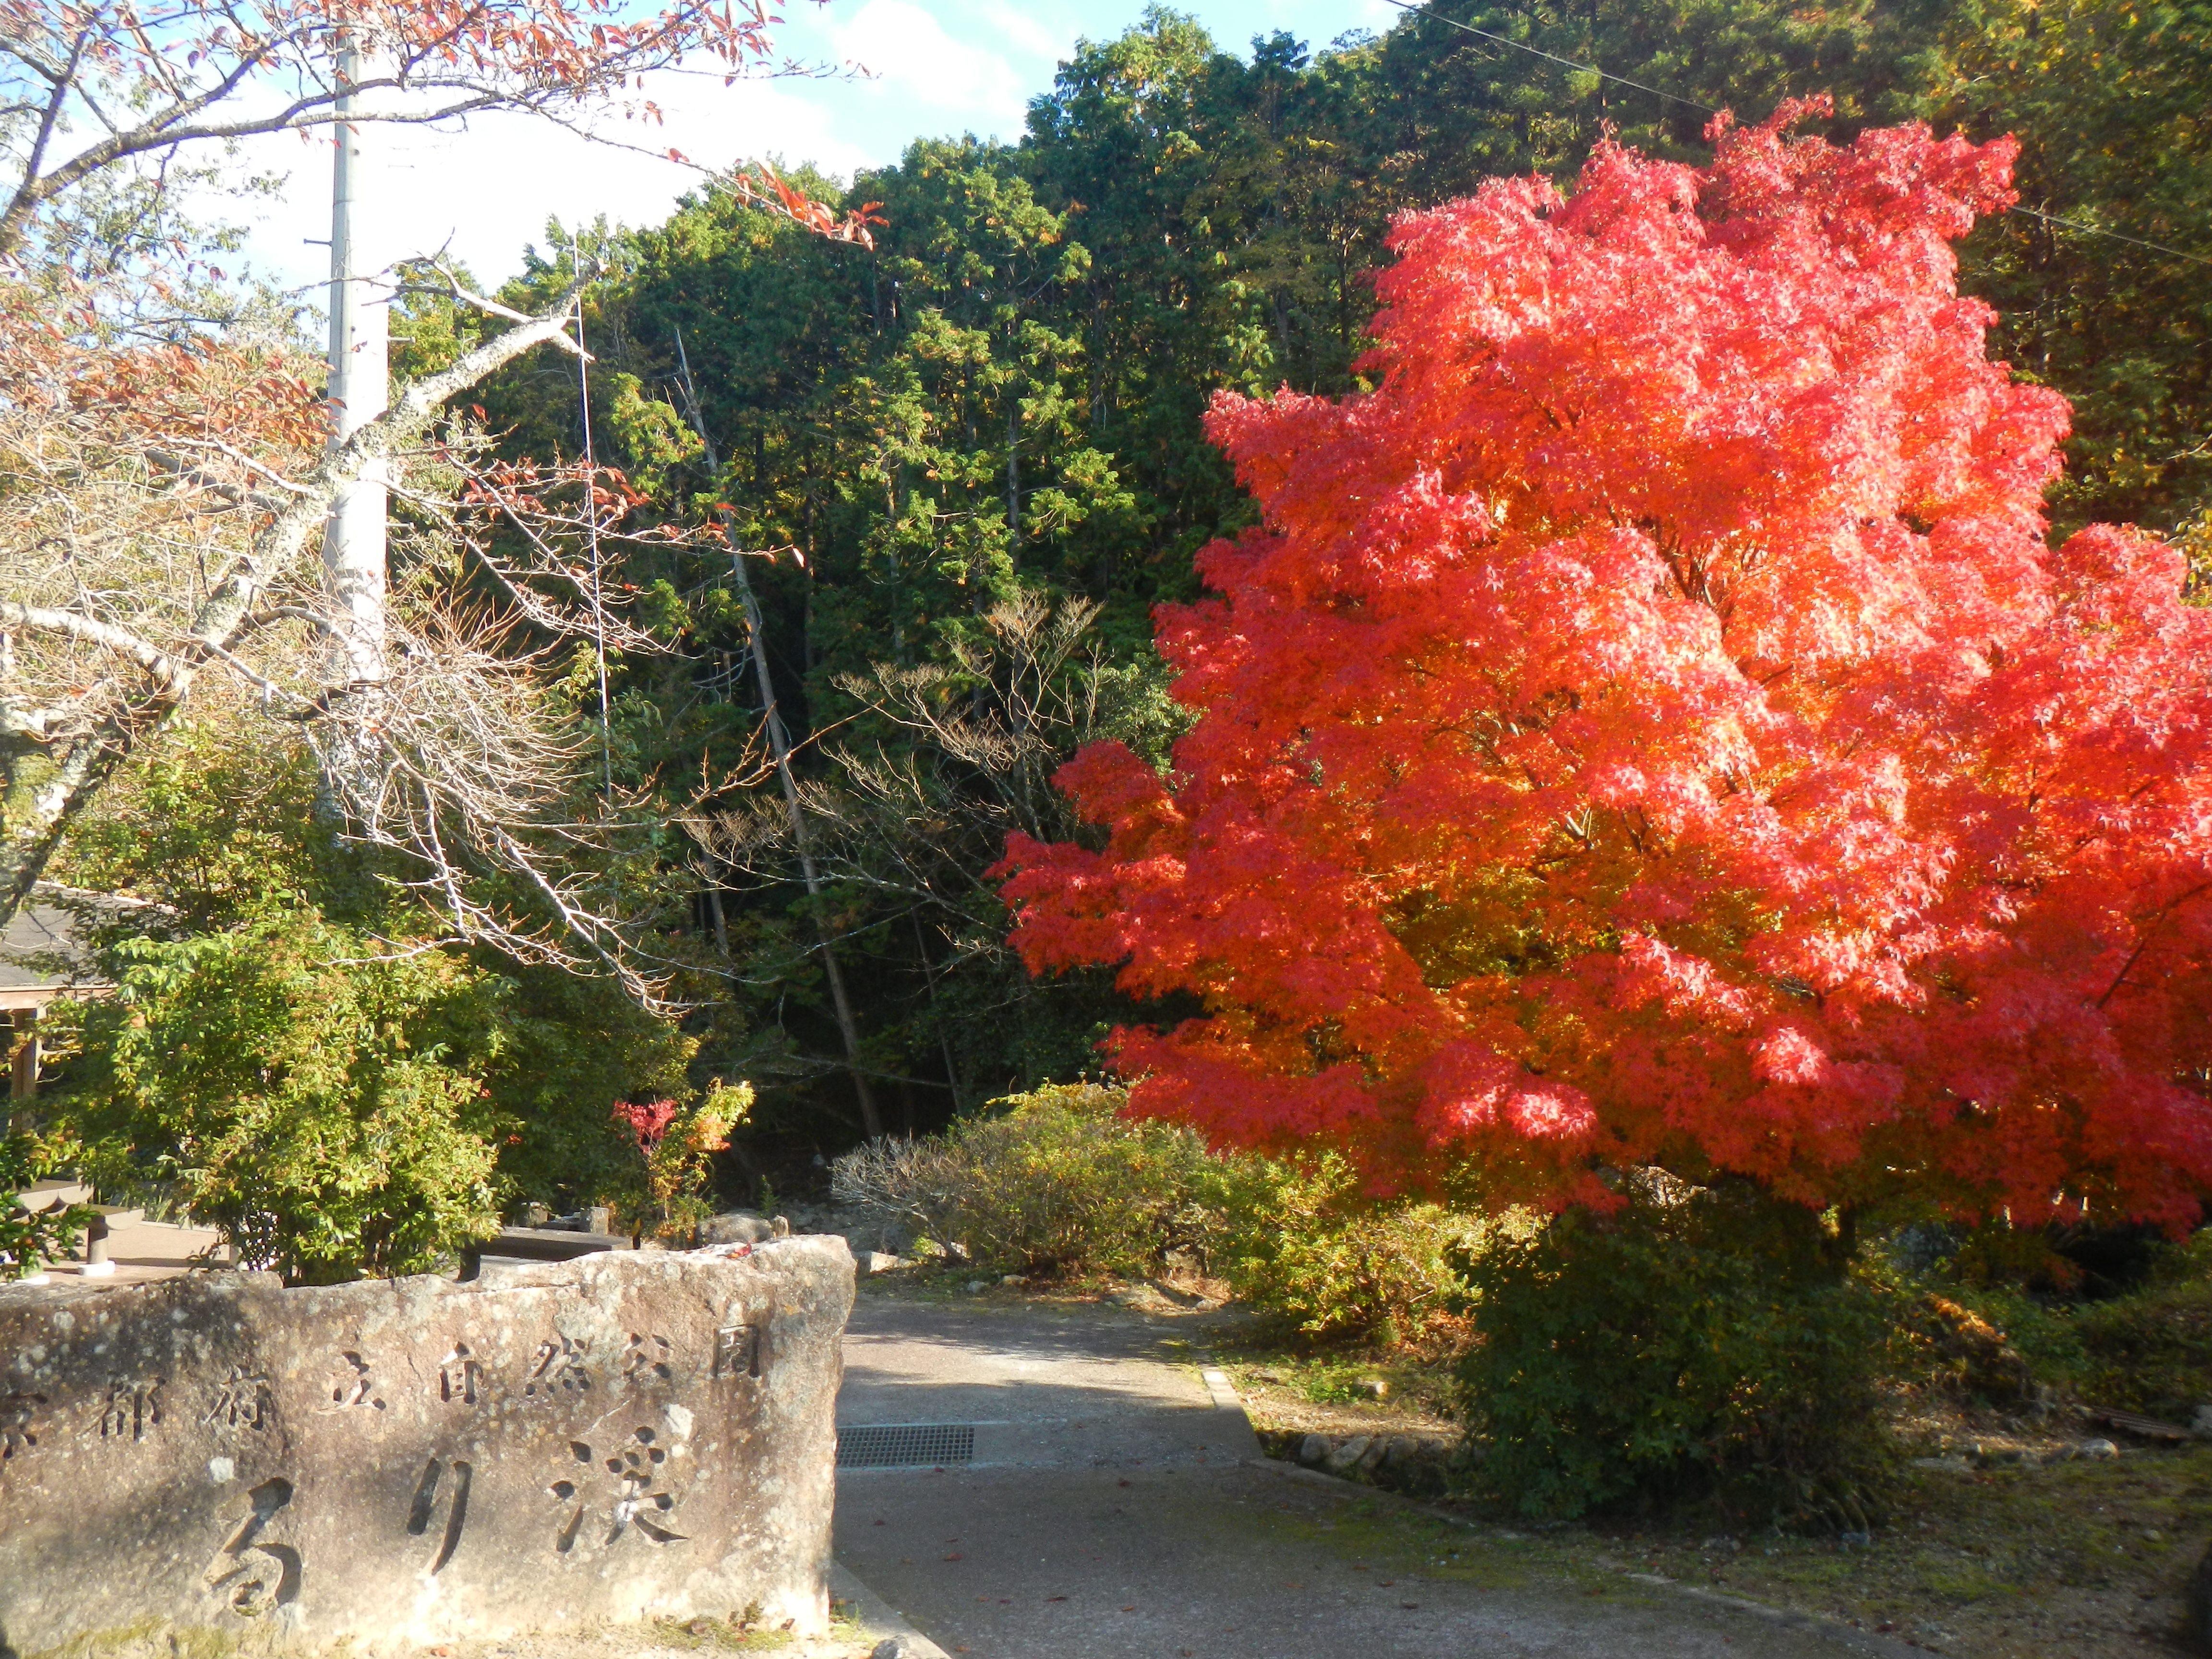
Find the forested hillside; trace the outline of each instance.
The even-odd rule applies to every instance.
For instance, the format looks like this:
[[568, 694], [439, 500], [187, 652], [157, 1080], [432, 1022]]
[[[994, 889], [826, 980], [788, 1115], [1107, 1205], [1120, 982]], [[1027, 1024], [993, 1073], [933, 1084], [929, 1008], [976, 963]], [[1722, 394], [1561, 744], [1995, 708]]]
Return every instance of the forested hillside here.
[[[1789, 7], [1753, 0], [1480, 8], [1457, 0], [1316, 52], [1282, 34], [1230, 53], [1188, 18], [1156, 8], [1120, 40], [1080, 47], [1014, 145], [932, 140], [846, 189], [795, 167], [792, 178], [842, 208], [879, 203], [876, 246], [824, 241], [715, 190], [607, 250], [620, 271], [587, 311], [592, 440], [664, 519], [726, 522], [746, 568], [695, 550], [628, 568], [672, 653], [616, 661], [611, 721], [621, 771], [666, 801], [672, 905], [706, 1072], [744, 1073], [763, 1088], [756, 1132], [790, 1148], [833, 1150], [872, 1128], [927, 1127], [1009, 1089], [1093, 1067], [1096, 1032], [1127, 1012], [1103, 973], [1033, 983], [1009, 953], [991, 870], [1011, 830], [1060, 840], [1074, 830], [1048, 776], [1085, 735], [1110, 732], [1162, 763], [1180, 721], [1149, 642], [1152, 605], [1194, 597], [1193, 553], [1253, 514], [1198, 422], [1215, 389], [1352, 391], [1392, 216], [1464, 193], [1492, 173], [1572, 172], [1605, 130], [1654, 155], [1703, 161], [1711, 108], [1759, 121], [1785, 98], [1832, 94], [1831, 133], [1916, 118], [1979, 138], [2018, 134], [2021, 211], [1986, 223], [1966, 244], [1962, 285], [2001, 312], [1998, 355], [2075, 403], [2069, 477], [2051, 501], [2056, 529], [2128, 519], [2205, 547], [2212, 482], [2212, 269], [2171, 249], [2212, 254], [2212, 7], [2104, 0], [1920, 0]], [[574, 362], [541, 355], [486, 389], [484, 418], [516, 453], [575, 455], [586, 435]], [[404, 332], [416, 373], [453, 345], [453, 318], [424, 301]], [[556, 293], [569, 255], [560, 234], [509, 301]], [[792, 743], [788, 798], [763, 711], [771, 699]]]

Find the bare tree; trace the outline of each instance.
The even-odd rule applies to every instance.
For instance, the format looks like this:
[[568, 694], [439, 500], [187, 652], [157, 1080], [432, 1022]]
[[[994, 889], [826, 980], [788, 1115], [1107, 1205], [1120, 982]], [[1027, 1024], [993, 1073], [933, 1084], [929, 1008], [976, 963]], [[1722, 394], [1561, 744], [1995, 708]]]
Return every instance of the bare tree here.
[[[524, 353], [548, 345], [587, 357], [572, 332], [589, 269], [541, 311], [520, 313], [437, 272], [453, 301], [511, 325], [337, 434], [293, 343], [210, 334], [181, 302], [167, 328], [146, 326], [177, 289], [126, 260], [73, 260], [71, 202], [127, 200], [149, 224], [167, 226], [166, 171], [179, 155], [252, 135], [376, 122], [436, 123], [497, 107], [574, 124], [653, 70], [705, 58], [726, 76], [775, 72], [763, 0], [674, 0], [659, 11], [615, 0], [578, 9], [562, 0], [476, 0], [459, 9], [421, 0], [181, 1], [148, 14], [130, 0], [0, 0], [0, 921], [15, 913], [71, 825], [131, 757], [216, 678], [243, 685], [317, 747], [333, 805], [355, 837], [404, 854], [459, 933], [538, 960], [613, 970], [641, 998], [656, 991], [617, 908], [587, 890], [636, 805], [580, 787], [590, 738], [547, 687], [546, 657], [586, 636], [599, 652], [650, 645], [611, 605], [597, 559], [636, 501], [605, 468], [524, 472], [487, 465], [482, 437], [447, 415], [448, 403]], [[333, 507], [367, 477], [387, 483], [447, 557], [417, 558], [389, 617], [372, 696], [331, 672], [359, 623], [316, 568]], [[826, 237], [867, 243], [870, 210], [837, 215], [759, 167], [729, 181], [737, 192]], [[459, 583], [434, 580], [458, 559], [501, 595], [489, 611], [458, 607]], [[487, 867], [531, 896], [511, 912], [478, 896]]]
[[[641, 75], [703, 60], [726, 77], [808, 71], [773, 58], [766, 0], [670, 0], [662, 9], [619, 0], [580, 8], [559, 0], [476, 0], [459, 7], [424, 0], [176, 0], [150, 10], [131, 0], [0, 0], [0, 257], [21, 255], [41, 219], [76, 191], [119, 172], [155, 176], [182, 153], [257, 135], [325, 129], [335, 122], [436, 124], [490, 110], [523, 110], [583, 131], [593, 105], [626, 95], [629, 112], [650, 122], [659, 112], [636, 89]], [[368, 67], [350, 81], [339, 73], [341, 54], [351, 49]], [[835, 232], [839, 222], [806, 204], [815, 228]]]
[[[322, 410], [283, 346], [177, 344], [116, 349], [40, 323], [48, 296], [24, 287], [0, 289], [0, 915], [18, 907], [64, 833], [120, 765], [185, 706], [209, 672], [246, 681], [271, 713], [299, 721], [325, 744], [356, 715], [322, 692], [332, 618], [319, 574], [320, 536], [333, 499], [370, 465], [404, 481], [427, 464], [467, 468], [467, 451], [438, 432], [446, 401], [541, 343], [576, 349], [567, 328], [586, 279], [580, 277], [551, 305], [403, 390], [386, 413], [333, 448], [321, 446]], [[402, 639], [399, 684], [373, 714], [379, 726], [351, 740], [414, 775], [416, 800], [356, 783], [350, 801], [370, 838], [419, 842], [434, 831], [395, 831], [443, 778], [443, 803], [469, 822], [492, 811], [519, 825], [531, 822], [511, 780], [552, 755], [543, 721], [523, 713], [528, 662], [500, 660], [437, 623], [434, 605], [418, 605], [415, 639]], [[477, 510], [522, 511], [519, 493], [494, 478], [476, 492]], [[568, 629], [619, 627], [619, 620], [570, 603]], [[556, 601], [541, 598], [531, 621], [562, 621]], [[442, 509], [455, 531], [465, 531], [465, 497]], [[550, 572], [510, 572], [514, 592]]]
[[904, 729], [908, 743], [826, 745], [827, 777], [791, 781], [792, 797], [754, 799], [683, 820], [714, 866], [776, 880], [804, 842], [819, 879], [848, 883], [917, 918], [939, 941], [926, 970], [937, 976], [977, 959], [1005, 955], [1006, 915], [988, 871], [1003, 855], [1007, 835], [1018, 830], [1042, 840], [1065, 840], [1078, 831], [1065, 799], [1050, 782], [1054, 771], [1083, 742], [1174, 720], [1164, 706], [1134, 719], [1136, 702], [1158, 691], [1138, 670], [1109, 665], [1092, 629], [1097, 605], [1078, 599], [1057, 605], [1026, 592], [985, 614], [986, 638], [944, 663], [908, 668], [881, 664], [867, 677], [848, 677], [839, 688]]

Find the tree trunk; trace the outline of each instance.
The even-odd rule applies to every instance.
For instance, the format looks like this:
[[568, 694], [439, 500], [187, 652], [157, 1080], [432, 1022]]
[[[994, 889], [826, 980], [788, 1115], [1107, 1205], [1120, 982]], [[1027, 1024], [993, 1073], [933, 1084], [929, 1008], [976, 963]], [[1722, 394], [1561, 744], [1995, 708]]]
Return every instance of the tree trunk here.
[[[858, 1024], [830, 930], [820, 909], [822, 884], [813, 855], [811, 830], [807, 824], [792, 766], [788, 733], [779, 709], [768, 657], [762, 616], [743, 553], [732, 547], [732, 568], [748, 629], [748, 647], [763, 710], [773, 763], [776, 771], [817, 932], [817, 942], [866, 1136], [881, 1138], [884, 1129], [869, 1080], [862, 1068]], [[679, 333], [678, 349], [689, 412], [710, 470], [720, 472], [719, 456], [698, 406]], [[719, 512], [726, 531], [732, 528], [732, 514]]]

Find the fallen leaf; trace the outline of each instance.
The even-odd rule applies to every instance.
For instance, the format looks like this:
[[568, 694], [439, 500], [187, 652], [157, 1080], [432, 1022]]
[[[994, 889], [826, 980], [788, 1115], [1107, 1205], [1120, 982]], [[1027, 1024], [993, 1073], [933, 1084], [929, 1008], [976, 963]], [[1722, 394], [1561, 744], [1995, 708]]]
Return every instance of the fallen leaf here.
[[1044, 1598], [1048, 1601], [1066, 1601], [1068, 1598], [1062, 1594]]
[[957, 1561], [963, 1559], [963, 1553], [955, 1552], [945, 1555], [941, 1559], [946, 1561]]

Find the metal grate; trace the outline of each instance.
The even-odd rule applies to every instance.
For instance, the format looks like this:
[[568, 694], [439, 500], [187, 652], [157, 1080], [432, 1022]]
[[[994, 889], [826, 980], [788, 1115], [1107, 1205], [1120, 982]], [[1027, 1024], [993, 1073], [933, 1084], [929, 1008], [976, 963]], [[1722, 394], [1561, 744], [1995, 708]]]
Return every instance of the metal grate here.
[[971, 1462], [974, 1455], [975, 1425], [965, 1424], [854, 1425], [840, 1430], [836, 1462], [840, 1468], [929, 1467]]

